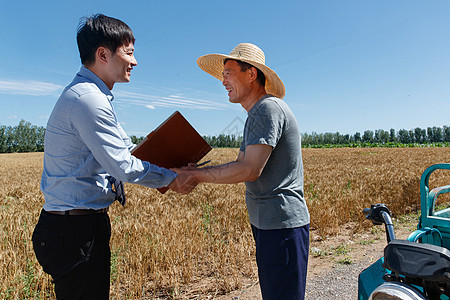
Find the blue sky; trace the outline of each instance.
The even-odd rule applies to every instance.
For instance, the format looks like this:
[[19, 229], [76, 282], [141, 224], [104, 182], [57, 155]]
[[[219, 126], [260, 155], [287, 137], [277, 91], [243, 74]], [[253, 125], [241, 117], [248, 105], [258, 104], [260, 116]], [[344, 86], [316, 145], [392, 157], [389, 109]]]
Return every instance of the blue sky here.
[[113, 90], [118, 118], [129, 135], [143, 136], [155, 128], [175, 110], [179, 110], [202, 135], [214, 135], [236, 131], [244, 125], [239, 120], [245, 120], [246, 112], [237, 104], [230, 104], [221, 82], [201, 70], [195, 62], [199, 56], [211, 53], [227, 54], [240, 42], [249, 42], [258, 45], [266, 53], [266, 64], [276, 71], [286, 86], [285, 100], [290, 106], [298, 120], [301, 132], [336, 132], [353, 134], [358, 131], [393, 128], [397, 130], [449, 125], [450, 99], [450, 1], [388, 0], [367, 1], [363, 0], [229, 1], [83, 1], [3, 1], [0, 17], [0, 124], [15, 126], [22, 119], [44, 127], [61, 91], [73, 78], [81, 66], [76, 43], [76, 29], [81, 17], [101, 13], [123, 20], [131, 27], [136, 37], [135, 54], [139, 65], [133, 70], [131, 82], [116, 84]]

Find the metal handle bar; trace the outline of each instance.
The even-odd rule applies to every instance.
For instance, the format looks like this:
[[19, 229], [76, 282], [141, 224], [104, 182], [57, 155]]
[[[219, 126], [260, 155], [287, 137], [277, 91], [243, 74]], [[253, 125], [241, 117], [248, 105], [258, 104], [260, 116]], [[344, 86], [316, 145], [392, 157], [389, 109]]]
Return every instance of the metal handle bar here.
[[371, 220], [374, 225], [378, 225], [385, 224], [386, 234], [388, 244], [392, 240], [396, 239], [394, 228], [390, 214], [389, 210], [385, 204], [375, 204], [377, 205], [372, 205], [370, 209], [368, 208], [364, 209], [363, 212], [366, 216], [367, 219]]

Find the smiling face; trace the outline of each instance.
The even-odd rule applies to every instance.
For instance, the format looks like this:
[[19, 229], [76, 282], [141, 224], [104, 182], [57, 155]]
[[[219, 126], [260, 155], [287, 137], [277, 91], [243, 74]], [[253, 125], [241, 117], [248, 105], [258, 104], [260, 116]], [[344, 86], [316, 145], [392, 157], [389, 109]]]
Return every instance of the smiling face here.
[[115, 53], [112, 57], [112, 61], [116, 71], [115, 73], [116, 77], [116, 82], [129, 82], [130, 80], [131, 72], [132, 68], [138, 64], [134, 56], [134, 46], [131, 42], [129, 45], [124, 45], [116, 49]]
[[110, 58], [108, 62], [108, 70], [107, 74], [108, 78], [106, 83], [111, 90], [115, 82], [129, 82], [131, 75], [131, 70], [138, 64], [134, 56], [134, 46], [131, 42], [130, 44], [121, 46], [116, 49], [115, 53], [110, 53]]
[[234, 60], [227, 60], [224, 65], [223, 78], [223, 84], [228, 92], [229, 101], [233, 103], [241, 103], [246, 100], [251, 92], [250, 77], [249, 78], [250, 69], [245, 71], [241, 71], [240, 65]]

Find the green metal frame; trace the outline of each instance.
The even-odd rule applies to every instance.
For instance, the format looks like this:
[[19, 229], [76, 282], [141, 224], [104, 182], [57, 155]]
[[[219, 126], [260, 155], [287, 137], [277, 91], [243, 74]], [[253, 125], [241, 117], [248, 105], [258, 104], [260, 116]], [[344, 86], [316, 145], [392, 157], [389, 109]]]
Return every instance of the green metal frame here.
[[429, 184], [429, 180], [430, 176], [434, 171], [442, 169], [446, 170], [450, 170], [450, 166], [449, 162], [444, 164], [436, 164], [429, 167], [424, 171], [421, 177], [420, 184], [421, 208], [421, 215], [419, 225], [417, 230], [409, 235], [408, 240], [413, 241], [418, 241], [420, 238], [422, 243], [427, 243], [444, 247], [450, 250], [450, 207], [439, 211], [435, 211], [435, 207], [438, 196], [450, 192], [450, 185], [435, 188], [430, 191]]

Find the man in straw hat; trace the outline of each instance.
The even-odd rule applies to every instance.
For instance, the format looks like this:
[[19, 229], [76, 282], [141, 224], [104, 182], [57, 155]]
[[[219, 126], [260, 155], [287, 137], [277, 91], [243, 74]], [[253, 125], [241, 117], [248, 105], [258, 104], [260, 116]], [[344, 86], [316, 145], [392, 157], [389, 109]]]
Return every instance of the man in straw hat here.
[[228, 92], [229, 102], [238, 103], [249, 113], [245, 124], [243, 140], [237, 159], [224, 165], [196, 168], [192, 164], [189, 168], [175, 169], [176, 173], [192, 175], [177, 179], [179, 185], [185, 184], [187, 192], [199, 183], [204, 182], [228, 184], [242, 182], [246, 183], [246, 202], [252, 230], [256, 246], [256, 257], [261, 290], [264, 299], [304, 299], [309, 245], [309, 213], [305, 202], [303, 190], [303, 167], [301, 153], [301, 138], [296, 119], [286, 103], [281, 100], [285, 94], [285, 89], [281, 80], [275, 72], [265, 65], [265, 57], [263, 51], [253, 44], [243, 43], [235, 47], [229, 55], [213, 54], [202, 56], [197, 61], [200, 68], [220, 80]]

